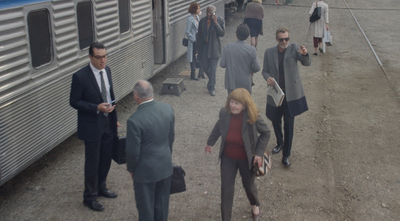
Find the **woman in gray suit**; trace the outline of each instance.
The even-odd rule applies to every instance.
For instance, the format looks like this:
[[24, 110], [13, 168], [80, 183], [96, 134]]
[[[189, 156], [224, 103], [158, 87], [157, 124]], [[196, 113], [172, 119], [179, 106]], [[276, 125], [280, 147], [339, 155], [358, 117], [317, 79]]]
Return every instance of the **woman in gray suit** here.
[[[186, 22], [186, 27], [185, 32], [188, 39], [187, 61], [190, 62], [191, 70], [190, 80], [199, 80], [195, 76], [196, 62], [197, 64], [196, 53], [196, 35], [198, 31], [199, 24], [200, 18], [199, 20], [199, 15], [201, 15], [200, 6], [198, 3], [194, 2], [190, 4], [188, 11], [190, 14]], [[205, 78], [204, 75], [199, 73], [199, 78]]]
[[252, 169], [253, 165], [261, 165], [263, 155], [266, 149], [270, 136], [270, 131], [267, 125], [260, 116], [256, 106], [249, 92], [243, 88], [238, 88], [231, 92], [226, 102], [225, 107], [220, 110], [219, 119], [215, 125], [209, 137], [205, 148], [205, 152], [211, 153], [212, 147], [221, 135], [222, 139], [219, 154], [221, 162], [221, 206], [222, 220], [227, 221], [231, 220], [232, 207], [233, 203], [235, 178], [238, 170], [242, 178], [243, 185], [251, 206], [251, 212], [254, 220], [259, 220], [261, 213], [259, 207], [258, 192], [255, 183], [255, 175]]

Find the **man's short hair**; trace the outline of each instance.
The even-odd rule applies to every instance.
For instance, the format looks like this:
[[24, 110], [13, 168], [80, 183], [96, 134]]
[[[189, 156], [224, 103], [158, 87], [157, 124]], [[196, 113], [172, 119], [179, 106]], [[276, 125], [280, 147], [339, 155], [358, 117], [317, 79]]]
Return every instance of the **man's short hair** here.
[[89, 55], [94, 56], [93, 48], [101, 49], [105, 49], [105, 45], [102, 44], [97, 42], [95, 42], [91, 44], [89, 48]]
[[250, 33], [248, 26], [245, 24], [241, 24], [237, 27], [236, 34], [237, 38], [242, 41], [246, 40], [249, 37]]
[[209, 8], [213, 9], [213, 11], [216, 11], [216, 7], [214, 5], [210, 5], [206, 8], [208, 9]]
[[134, 95], [138, 96], [141, 100], [146, 100], [153, 97], [154, 95], [153, 88], [150, 82], [149, 82], [145, 80], [140, 80], [134, 85], [133, 90]]
[[289, 29], [285, 27], [282, 27], [276, 30], [276, 38], [278, 38], [278, 34], [281, 33], [285, 33], [286, 32], [290, 33]]
[[197, 9], [201, 7], [200, 6], [198, 3], [194, 2], [192, 3], [191, 3], [188, 9], [188, 12], [191, 14], [195, 14], [197, 13]]

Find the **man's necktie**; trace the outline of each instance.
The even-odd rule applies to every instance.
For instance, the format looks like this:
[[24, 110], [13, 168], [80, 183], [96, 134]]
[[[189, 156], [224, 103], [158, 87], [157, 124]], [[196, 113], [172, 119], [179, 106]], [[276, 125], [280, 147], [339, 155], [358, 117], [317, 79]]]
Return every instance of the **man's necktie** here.
[[[99, 72], [101, 79], [101, 95], [104, 103], [108, 102], [107, 101], [107, 92], [104, 79], [103, 76], [103, 71], [101, 71]], [[108, 114], [109, 113], [103, 113], [105, 117], [106, 116], [107, 118]]]

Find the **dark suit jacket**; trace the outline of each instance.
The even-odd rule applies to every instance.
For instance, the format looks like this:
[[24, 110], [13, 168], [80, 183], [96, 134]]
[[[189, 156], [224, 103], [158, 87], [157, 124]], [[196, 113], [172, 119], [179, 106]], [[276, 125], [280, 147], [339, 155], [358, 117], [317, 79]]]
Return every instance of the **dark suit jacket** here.
[[[308, 107], [299, 71], [298, 66], [298, 60], [304, 66], [311, 66], [311, 60], [308, 54], [304, 56], [299, 53], [298, 51], [300, 47], [296, 44], [290, 43], [285, 52], [283, 64], [284, 68], [285, 88], [285, 96], [287, 103], [289, 111], [291, 117], [298, 115], [308, 110]], [[279, 71], [278, 50], [277, 45], [273, 47], [269, 48], [265, 51], [263, 69], [262, 74], [266, 81], [269, 77], [273, 77], [279, 83]], [[276, 112], [276, 106], [272, 98], [273, 97], [267, 97], [267, 117], [271, 120], [273, 119]]]
[[[106, 118], [103, 113], [97, 110], [97, 106], [101, 103], [103, 103], [100, 90], [95, 77], [89, 65], [74, 73], [72, 80], [70, 96], [70, 105], [74, 108], [78, 110], [78, 129], [77, 134], [79, 139], [90, 142], [100, 142], [102, 134], [103, 134], [106, 128]], [[108, 116], [111, 120], [111, 127], [116, 137], [117, 134], [117, 116], [115, 108]], [[115, 100], [110, 68], [107, 66], [105, 67], [110, 85], [110, 95], [112, 100]]]
[[[217, 20], [218, 25], [217, 25], [212, 21], [211, 21], [208, 32], [208, 53], [207, 57], [210, 58], [220, 58], [221, 56], [221, 48], [220, 37], [223, 37], [225, 32], [224, 29], [224, 19], [218, 15]], [[198, 57], [203, 58], [202, 52], [203, 50], [202, 49], [207, 39], [207, 17], [205, 17], [200, 20], [199, 25], [197, 37], [196, 36], [197, 41], [197, 45]]]
[[136, 112], [131, 115], [127, 122], [126, 154], [127, 162], [127, 170], [132, 173], [134, 182], [143, 183], [154, 183], [171, 176], [173, 171], [172, 164], [172, 147], [174, 140], [174, 123], [175, 119], [173, 109], [169, 104], [158, 102], [154, 100], [147, 103], [143, 103], [137, 108]]
[[[253, 125], [246, 121], [249, 117], [246, 110], [243, 117], [242, 136], [249, 165], [249, 169], [253, 168], [252, 167], [252, 159], [254, 155], [262, 156], [266, 150], [270, 137], [270, 131], [267, 124], [263, 120], [259, 115], [257, 120]], [[214, 146], [214, 145], [220, 136], [222, 137], [219, 155], [219, 158], [221, 158], [225, 144], [225, 140], [228, 133], [231, 118], [231, 114], [228, 113], [225, 108], [221, 108], [219, 115], [219, 119], [215, 125], [207, 141], [207, 145]], [[250, 136], [250, 130], [253, 130], [253, 146]], [[258, 133], [260, 134], [258, 137]]]

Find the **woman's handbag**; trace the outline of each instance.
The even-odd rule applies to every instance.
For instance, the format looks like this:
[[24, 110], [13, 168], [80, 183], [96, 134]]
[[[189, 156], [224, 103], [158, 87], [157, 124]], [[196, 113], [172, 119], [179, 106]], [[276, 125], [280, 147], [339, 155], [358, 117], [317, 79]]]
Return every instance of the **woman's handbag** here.
[[183, 170], [181, 166], [175, 166], [174, 164], [173, 169], [173, 173], [171, 179], [171, 183], [170, 194], [178, 193], [186, 191], [186, 186], [185, 182], [184, 177], [186, 174], [184, 170]]
[[257, 176], [262, 176], [266, 174], [271, 170], [272, 162], [270, 156], [267, 151], [263, 154], [262, 165], [260, 166], [256, 163], [255, 167], [254, 165], [253, 168], [254, 174]]
[[[262, 161], [262, 165], [260, 167], [257, 162], [255, 166], [254, 164], [252, 169], [255, 175], [258, 176], [262, 176], [266, 174], [271, 168], [272, 164], [270, 156], [268, 153], [268, 151], [265, 151], [263, 155]], [[249, 132], [251, 144], [253, 147], [254, 143], [254, 140], [252, 127], [250, 127]], [[254, 161], [254, 156], [253, 158], [253, 163]]]
[[188, 46], [188, 39], [184, 37], [182, 41], [182, 45], [186, 47]]
[[321, 7], [318, 7], [318, 5], [316, 1], [316, 6], [311, 16], [310, 17], [309, 21], [312, 22], [314, 22], [320, 19], [321, 17]]

